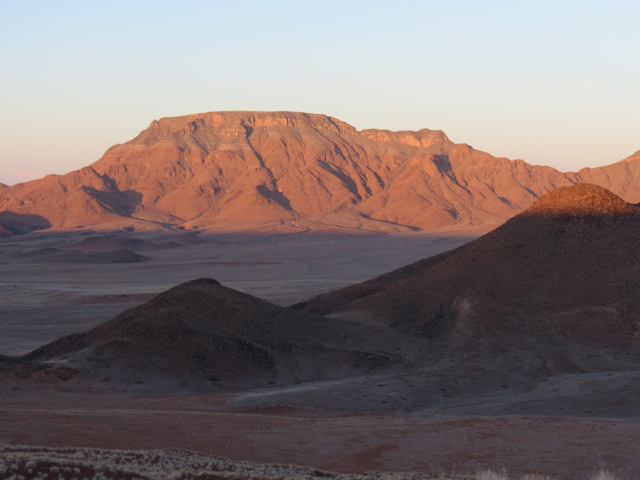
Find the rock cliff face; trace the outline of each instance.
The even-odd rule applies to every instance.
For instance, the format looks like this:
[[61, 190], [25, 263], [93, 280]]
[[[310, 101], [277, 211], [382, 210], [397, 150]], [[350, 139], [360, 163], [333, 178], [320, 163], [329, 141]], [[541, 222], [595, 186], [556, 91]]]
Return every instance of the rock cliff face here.
[[108, 224], [120, 229], [124, 224], [138, 228], [169, 226], [207, 230], [253, 230], [278, 225], [277, 229], [340, 228], [396, 232], [462, 225], [499, 224], [528, 207], [536, 198], [558, 187], [586, 181], [601, 184], [631, 202], [639, 202], [640, 153], [609, 167], [562, 173], [554, 169], [491, 156], [464, 144], [453, 144], [442, 131], [424, 130], [416, 131], [358, 130], [345, 123], [325, 115], [285, 112], [214, 112], [157, 120], [132, 140], [109, 149], [101, 159], [89, 166], [63, 176], [50, 175], [42, 179], [0, 190], [0, 225], [16, 234], [44, 228], [62, 229]]

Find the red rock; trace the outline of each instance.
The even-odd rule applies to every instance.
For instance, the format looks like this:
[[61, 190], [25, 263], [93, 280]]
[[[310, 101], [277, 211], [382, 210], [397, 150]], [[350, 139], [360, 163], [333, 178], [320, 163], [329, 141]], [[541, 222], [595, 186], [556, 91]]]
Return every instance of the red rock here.
[[554, 169], [496, 157], [463, 144], [453, 144], [442, 131], [428, 130], [395, 132], [371, 129], [360, 131], [345, 123], [325, 115], [285, 112], [214, 112], [156, 120], [133, 140], [110, 148], [101, 159], [92, 165], [66, 175], [50, 175], [42, 179], [16, 185], [0, 191], [0, 211], [39, 216], [54, 229], [101, 225], [121, 229], [124, 223], [135, 228], [156, 228], [169, 225], [208, 230], [255, 230], [270, 225], [281, 229], [341, 227], [394, 232], [462, 225], [497, 225], [528, 207], [536, 198], [558, 187], [586, 181], [603, 185], [630, 202], [640, 201], [640, 154], [613, 165], [566, 174]]

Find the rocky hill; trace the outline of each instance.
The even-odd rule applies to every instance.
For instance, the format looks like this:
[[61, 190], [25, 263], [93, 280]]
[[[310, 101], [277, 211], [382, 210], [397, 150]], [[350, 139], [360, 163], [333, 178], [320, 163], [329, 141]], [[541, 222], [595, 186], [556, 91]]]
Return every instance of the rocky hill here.
[[426, 259], [357, 285], [325, 294], [293, 307], [302, 311], [371, 324], [390, 326], [411, 336], [427, 339], [436, 358], [450, 357], [458, 362], [465, 358], [483, 369], [500, 359], [505, 370], [527, 367], [533, 371], [552, 373], [573, 373], [618, 367], [640, 356], [640, 252], [636, 246], [640, 232], [640, 208], [629, 204], [604, 188], [588, 184], [560, 188], [542, 197], [528, 209], [486, 235], [457, 249]]
[[[181, 385], [202, 390], [236, 387], [275, 385], [347, 376], [393, 364], [397, 360], [394, 355], [371, 351], [376, 335], [367, 334], [362, 326], [322, 318], [285, 308], [223, 286], [213, 279], [199, 279], [174, 287], [142, 305], [126, 311], [112, 320], [87, 331], [65, 337], [42, 347], [19, 359], [4, 359], [22, 377], [60, 375], [52, 366], [64, 368], [65, 374], [98, 381], [105, 378], [113, 384], [130, 386], [150, 384], [156, 389], [164, 384], [177, 388]], [[377, 345], [385, 342], [380, 338]]]
[[463, 144], [453, 144], [442, 131], [424, 129], [419, 131], [356, 130], [352, 126], [326, 115], [285, 112], [215, 112], [156, 120], [133, 140], [110, 148], [100, 160], [78, 171], [15, 185], [0, 191], [0, 226], [15, 234], [44, 229], [65, 229], [101, 225], [106, 229], [137, 228], [177, 228], [224, 231], [274, 228], [284, 231], [335, 228], [396, 232], [403, 232], [461, 225], [497, 225], [528, 207], [536, 198], [560, 186], [586, 181], [603, 185], [632, 203], [640, 200], [638, 154], [611, 166], [571, 173], [496, 157]]

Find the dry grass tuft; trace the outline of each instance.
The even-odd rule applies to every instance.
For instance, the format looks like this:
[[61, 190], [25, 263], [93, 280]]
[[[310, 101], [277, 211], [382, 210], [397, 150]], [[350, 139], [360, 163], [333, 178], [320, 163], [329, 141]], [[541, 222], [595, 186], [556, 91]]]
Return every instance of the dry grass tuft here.
[[599, 472], [592, 477], [591, 476], [591, 480], [616, 480], [616, 478], [614, 474], [606, 470], [600, 470]]
[[[249, 479], [256, 480], [509, 480], [506, 471], [488, 470], [469, 475], [451, 473], [431, 474], [423, 472], [392, 472], [370, 471], [360, 474], [343, 474], [294, 465], [266, 464], [229, 460], [184, 450], [107, 450], [92, 448], [46, 447], [0, 444], [0, 479], [15, 480], [25, 479], [56, 480], [90, 479], [97, 480], [243, 480]], [[588, 480], [616, 480], [616, 475], [606, 470], [601, 470]], [[550, 480], [549, 476], [537, 474], [524, 474], [518, 480]]]
[[489, 470], [487, 471], [481, 472], [476, 475], [476, 480], [508, 480], [507, 474], [503, 472], [501, 473]]

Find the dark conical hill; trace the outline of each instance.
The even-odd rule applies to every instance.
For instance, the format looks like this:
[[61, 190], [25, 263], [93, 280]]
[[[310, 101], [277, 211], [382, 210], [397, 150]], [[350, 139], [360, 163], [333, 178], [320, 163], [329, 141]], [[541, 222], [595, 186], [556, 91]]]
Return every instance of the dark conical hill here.
[[65, 365], [91, 376], [106, 375], [113, 379], [121, 377], [130, 380], [137, 375], [141, 378], [185, 379], [194, 382], [266, 384], [334, 377], [357, 370], [382, 366], [394, 360], [391, 356], [375, 354], [359, 348], [363, 336], [362, 328], [287, 309], [249, 295], [222, 286], [214, 279], [199, 279], [182, 284], [163, 293], [146, 303], [124, 312], [115, 318], [88, 331], [62, 338], [27, 355], [23, 360], [33, 363], [53, 363]]

